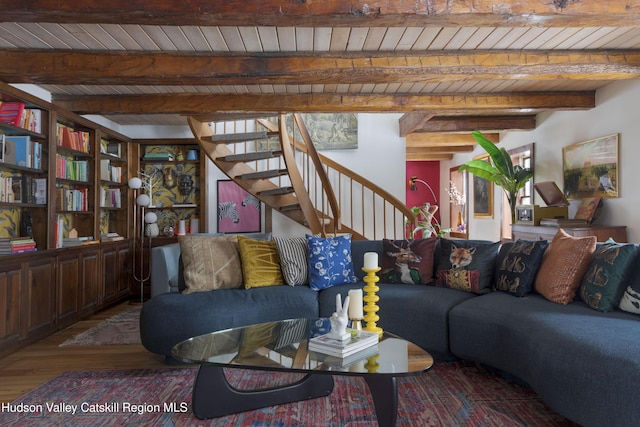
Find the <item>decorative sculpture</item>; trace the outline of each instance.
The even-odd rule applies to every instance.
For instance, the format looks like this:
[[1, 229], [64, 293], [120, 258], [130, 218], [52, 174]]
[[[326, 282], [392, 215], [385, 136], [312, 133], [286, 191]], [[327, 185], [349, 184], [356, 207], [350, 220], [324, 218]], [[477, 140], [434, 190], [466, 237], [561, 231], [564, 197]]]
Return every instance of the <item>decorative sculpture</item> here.
[[344, 304], [342, 304], [341, 295], [337, 293], [336, 298], [336, 311], [330, 316], [331, 330], [328, 336], [334, 339], [344, 341], [349, 339], [351, 335], [346, 330], [348, 322], [348, 310], [350, 299], [349, 295], [345, 299]]

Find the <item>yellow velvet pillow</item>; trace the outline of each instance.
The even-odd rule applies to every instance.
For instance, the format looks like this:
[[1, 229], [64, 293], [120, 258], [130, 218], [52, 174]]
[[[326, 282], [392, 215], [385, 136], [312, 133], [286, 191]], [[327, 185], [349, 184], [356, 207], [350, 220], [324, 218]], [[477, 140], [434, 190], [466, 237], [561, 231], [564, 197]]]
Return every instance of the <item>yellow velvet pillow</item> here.
[[596, 237], [592, 236], [576, 238], [568, 234], [561, 228], [556, 234], [544, 255], [535, 282], [535, 290], [549, 300], [556, 303], [565, 304], [572, 302], [583, 277], [589, 266], [596, 247]]
[[280, 261], [275, 242], [269, 241], [256, 240], [239, 235], [238, 238], [239, 249], [242, 266], [242, 272], [245, 288], [260, 287], [286, 284], [281, 270]]

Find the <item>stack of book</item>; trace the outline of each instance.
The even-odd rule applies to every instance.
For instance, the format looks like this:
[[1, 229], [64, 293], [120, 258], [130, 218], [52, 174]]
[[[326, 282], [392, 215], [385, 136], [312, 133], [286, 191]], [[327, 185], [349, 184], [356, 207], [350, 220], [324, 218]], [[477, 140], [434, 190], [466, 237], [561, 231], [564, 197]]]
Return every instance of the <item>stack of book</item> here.
[[14, 254], [30, 252], [36, 251], [36, 242], [30, 237], [16, 237], [11, 239], [10, 243], [11, 249], [11, 253]]
[[328, 334], [315, 337], [310, 339], [308, 346], [309, 350], [337, 357], [344, 358], [355, 354], [378, 344], [379, 340], [379, 336], [377, 332], [372, 332], [360, 330], [354, 330], [348, 328], [347, 331], [351, 336], [348, 340], [344, 341], [339, 340], [329, 337]]
[[173, 160], [173, 155], [169, 153], [164, 153], [148, 152], [144, 154], [143, 160], [148, 161], [166, 161]]

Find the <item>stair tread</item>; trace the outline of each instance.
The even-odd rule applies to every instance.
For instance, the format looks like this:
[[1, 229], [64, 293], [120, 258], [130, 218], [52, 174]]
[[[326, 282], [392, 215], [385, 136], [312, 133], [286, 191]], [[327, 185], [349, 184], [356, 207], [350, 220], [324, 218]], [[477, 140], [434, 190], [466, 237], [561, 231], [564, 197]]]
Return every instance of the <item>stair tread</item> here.
[[272, 178], [288, 174], [288, 171], [285, 169], [272, 169], [274, 170], [269, 170], [254, 172], [247, 173], [239, 175], [239, 178], [246, 179], [255, 179]]
[[241, 162], [259, 160], [274, 158], [279, 156], [283, 153], [280, 151], [269, 150], [267, 151], [263, 151], [246, 153], [229, 155], [217, 158], [220, 160], [231, 162]]
[[301, 209], [300, 204], [296, 203], [293, 204], [283, 205], [279, 207], [280, 212], [281, 211], [285, 211], [296, 210]]
[[294, 191], [293, 187], [287, 186], [289, 187], [279, 187], [267, 190], [264, 190], [257, 193], [260, 195], [276, 195], [289, 194], [294, 192]]
[[249, 141], [254, 140], [266, 139], [268, 135], [266, 131], [260, 131], [256, 132], [241, 133], [225, 134], [216, 134], [212, 135], [206, 139], [212, 142], [217, 143], [232, 143]]

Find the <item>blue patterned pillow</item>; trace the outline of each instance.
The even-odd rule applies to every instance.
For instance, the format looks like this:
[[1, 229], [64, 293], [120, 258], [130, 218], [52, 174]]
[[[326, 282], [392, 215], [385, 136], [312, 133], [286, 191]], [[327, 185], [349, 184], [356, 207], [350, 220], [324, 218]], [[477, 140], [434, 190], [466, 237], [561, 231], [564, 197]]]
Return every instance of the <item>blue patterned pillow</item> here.
[[309, 286], [315, 290], [322, 290], [338, 284], [353, 283], [357, 281], [354, 271], [351, 255], [351, 235], [345, 235], [334, 237], [323, 238], [306, 235], [307, 245], [307, 255], [309, 274]]

